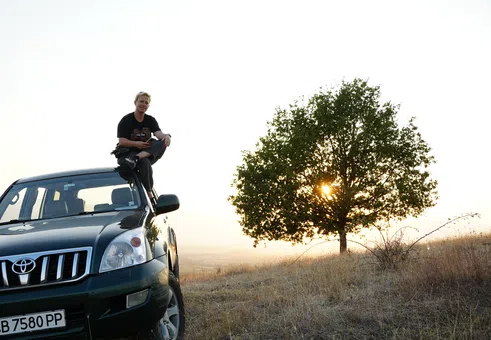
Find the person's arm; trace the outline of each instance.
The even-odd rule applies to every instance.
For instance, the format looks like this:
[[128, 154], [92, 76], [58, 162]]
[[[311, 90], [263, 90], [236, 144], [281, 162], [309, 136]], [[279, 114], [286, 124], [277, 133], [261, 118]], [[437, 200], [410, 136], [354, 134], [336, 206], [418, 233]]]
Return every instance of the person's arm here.
[[154, 134], [158, 139], [163, 141], [165, 146], [167, 147], [170, 145], [171, 141], [171, 136], [170, 134], [166, 134], [159, 130], [160, 131], [155, 131]]
[[119, 145], [123, 147], [136, 148], [141, 149], [145, 149], [149, 147], [149, 143], [140, 141], [132, 141], [128, 139], [123, 137], [119, 137]]

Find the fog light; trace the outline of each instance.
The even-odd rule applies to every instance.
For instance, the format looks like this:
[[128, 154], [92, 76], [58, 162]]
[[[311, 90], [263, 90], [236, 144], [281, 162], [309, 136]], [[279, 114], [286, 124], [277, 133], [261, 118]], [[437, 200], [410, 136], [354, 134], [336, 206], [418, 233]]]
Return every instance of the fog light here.
[[141, 304], [145, 302], [148, 296], [148, 289], [145, 289], [145, 290], [131, 294], [127, 295], [126, 300], [126, 308], [130, 308]]

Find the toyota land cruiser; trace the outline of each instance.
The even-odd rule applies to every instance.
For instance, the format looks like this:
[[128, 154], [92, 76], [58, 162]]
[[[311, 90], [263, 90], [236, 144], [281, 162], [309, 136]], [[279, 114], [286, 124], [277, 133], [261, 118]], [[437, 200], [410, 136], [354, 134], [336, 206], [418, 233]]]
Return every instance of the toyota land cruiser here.
[[169, 225], [165, 214], [179, 208], [179, 199], [174, 195], [153, 195], [158, 198], [152, 202], [135, 174], [112, 168], [99, 168], [58, 173], [21, 179], [13, 183], [0, 198], [0, 340], [15, 339], [89, 339], [121, 337], [134, 337], [140, 339], [183, 339], [185, 325], [183, 299], [179, 283], [179, 265], [176, 236], [174, 231]]

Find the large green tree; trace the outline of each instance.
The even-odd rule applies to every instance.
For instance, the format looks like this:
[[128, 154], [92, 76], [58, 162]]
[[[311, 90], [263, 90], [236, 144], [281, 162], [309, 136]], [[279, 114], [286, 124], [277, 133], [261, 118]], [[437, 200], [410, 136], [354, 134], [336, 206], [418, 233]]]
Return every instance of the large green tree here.
[[268, 122], [267, 136], [261, 137], [255, 151], [243, 151], [243, 164], [238, 166], [232, 185], [237, 192], [228, 199], [235, 206], [244, 233], [254, 239], [254, 245], [263, 240], [283, 240], [296, 243], [316, 237], [340, 236], [340, 253], [347, 250], [347, 234], [357, 232], [378, 222], [420, 215], [425, 209], [434, 205], [437, 198], [436, 181], [431, 179], [428, 168], [434, 161], [428, 144], [423, 140], [412, 118], [404, 127], [399, 127], [396, 117], [399, 106], [388, 102], [380, 103], [380, 87], [370, 86], [363, 79], [355, 79], [350, 82], [343, 81], [339, 86], [320, 91], [307, 100], [298, 100], [286, 110], [277, 109], [272, 121]]

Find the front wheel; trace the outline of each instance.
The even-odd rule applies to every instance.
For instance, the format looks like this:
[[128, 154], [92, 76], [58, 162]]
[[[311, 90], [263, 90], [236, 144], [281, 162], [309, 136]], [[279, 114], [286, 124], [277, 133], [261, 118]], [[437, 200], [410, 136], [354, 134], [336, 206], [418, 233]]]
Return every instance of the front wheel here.
[[152, 340], [180, 340], [184, 339], [185, 321], [184, 307], [183, 298], [179, 282], [171, 271], [169, 274], [169, 279], [170, 299], [168, 303], [167, 310], [163, 316], [145, 336], [139, 338], [139, 339]]

